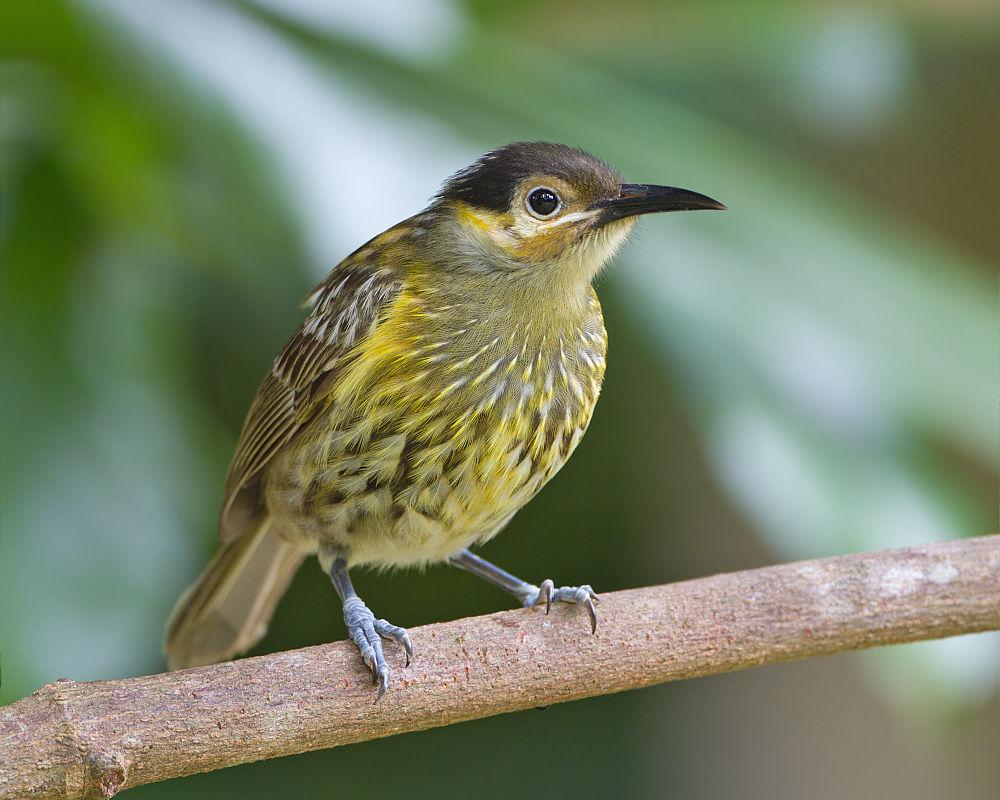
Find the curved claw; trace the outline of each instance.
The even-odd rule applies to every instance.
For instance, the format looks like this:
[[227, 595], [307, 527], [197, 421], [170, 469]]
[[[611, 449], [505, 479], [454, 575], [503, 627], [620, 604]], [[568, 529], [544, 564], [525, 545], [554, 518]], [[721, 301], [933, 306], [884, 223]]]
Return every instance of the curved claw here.
[[575, 590], [573, 602], [585, 607], [590, 618], [592, 635], [596, 633], [597, 623], [596, 609], [593, 602], [599, 598], [590, 585], [582, 585]]
[[551, 612], [552, 596], [555, 590], [554, 583], [551, 579], [544, 580], [539, 588], [538, 596], [534, 605], [540, 604], [544, 598], [545, 606], [545, 610], [546, 616]]
[[382, 637], [390, 639], [403, 647], [406, 659], [406, 666], [409, 666], [414, 654], [414, 650], [411, 639], [406, 629], [396, 626], [384, 619], [379, 619], [374, 621], [374, 630]]
[[389, 679], [389, 668], [384, 664], [377, 669], [377, 671], [373, 674], [374, 682], [378, 684], [378, 688], [376, 701], [384, 695], [388, 687]]
[[592, 635], [596, 634], [597, 622], [597, 616], [594, 604], [594, 598], [588, 594], [585, 597], [583, 604], [586, 608], [590, 618]]

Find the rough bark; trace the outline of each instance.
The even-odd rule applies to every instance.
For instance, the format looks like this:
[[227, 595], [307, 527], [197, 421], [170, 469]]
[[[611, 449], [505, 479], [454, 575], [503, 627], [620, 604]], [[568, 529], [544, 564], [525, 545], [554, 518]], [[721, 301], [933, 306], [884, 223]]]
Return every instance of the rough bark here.
[[209, 770], [670, 681], [887, 644], [1000, 629], [1000, 535], [925, 546], [798, 563], [602, 595], [598, 633], [592, 637], [579, 608], [558, 607], [546, 618], [539, 609], [517, 610], [411, 629], [418, 656], [407, 669], [400, 654], [390, 647], [394, 670], [389, 692], [378, 704], [368, 674], [352, 644], [342, 642], [155, 676], [84, 683], [59, 680], [0, 710], [0, 798], [62, 798], [109, 797], [126, 788]]

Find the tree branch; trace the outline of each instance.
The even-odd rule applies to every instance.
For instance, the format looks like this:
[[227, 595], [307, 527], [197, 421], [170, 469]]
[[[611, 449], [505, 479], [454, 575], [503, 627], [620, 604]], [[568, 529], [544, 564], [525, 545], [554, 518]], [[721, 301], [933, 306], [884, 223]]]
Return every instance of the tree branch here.
[[538, 609], [505, 612], [412, 629], [418, 659], [405, 669], [397, 652], [390, 692], [379, 702], [353, 644], [342, 642], [155, 676], [86, 683], [60, 680], [0, 710], [0, 798], [61, 798], [108, 797], [125, 788], [209, 770], [665, 682], [866, 647], [1000, 629], [1000, 535], [926, 546], [798, 563], [602, 595], [598, 634], [592, 637], [578, 608], [560, 607], [546, 619]]

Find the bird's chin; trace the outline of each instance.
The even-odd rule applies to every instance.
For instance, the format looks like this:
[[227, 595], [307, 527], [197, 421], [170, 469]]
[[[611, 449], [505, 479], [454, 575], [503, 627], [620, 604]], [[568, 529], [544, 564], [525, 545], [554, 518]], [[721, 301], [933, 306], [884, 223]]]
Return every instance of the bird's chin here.
[[595, 275], [614, 257], [627, 240], [637, 221], [637, 216], [613, 221], [592, 229], [589, 234], [587, 244], [591, 254], [590, 259], [596, 263]]
[[601, 272], [627, 240], [636, 219], [623, 219], [607, 224], [591, 228], [581, 236], [576, 245], [566, 250], [561, 259], [561, 273], [572, 273], [574, 281], [589, 282]]

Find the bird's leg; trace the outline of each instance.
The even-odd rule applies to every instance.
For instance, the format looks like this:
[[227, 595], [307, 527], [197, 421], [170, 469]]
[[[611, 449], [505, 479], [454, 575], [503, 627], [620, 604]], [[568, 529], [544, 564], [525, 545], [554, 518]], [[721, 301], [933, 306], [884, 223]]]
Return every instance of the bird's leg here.
[[378, 697], [382, 696], [387, 689], [389, 677], [389, 668], [385, 660], [381, 637], [393, 640], [404, 647], [407, 667], [413, 655], [413, 646], [407, 631], [382, 619], [377, 619], [357, 594], [350, 579], [345, 558], [335, 558], [330, 569], [331, 580], [343, 603], [343, 615], [350, 639], [356, 644], [365, 662], [372, 671], [373, 681], [379, 685]]
[[598, 600], [598, 596], [589, 585], [556, 587], [551, 579], [545, 579], [539, 587], [526, 582], [474, 554], [466, 548], [449, 558], [449, 563], [487, 580], [515, 597], [527, 608], [544, 603], [548, 614], [553, 602], [576, 603], [585, 607], [590, 617], [592, 633], [596, 632], [597, 618], [594, 601]]

